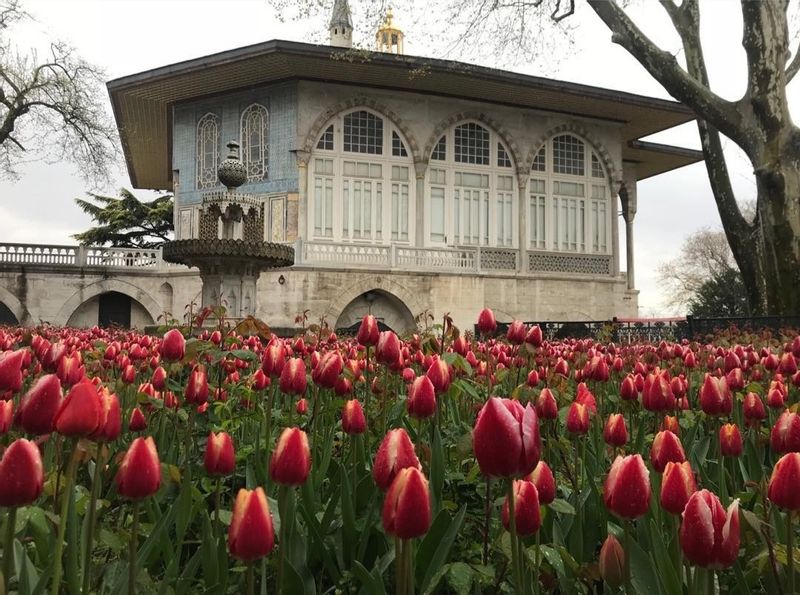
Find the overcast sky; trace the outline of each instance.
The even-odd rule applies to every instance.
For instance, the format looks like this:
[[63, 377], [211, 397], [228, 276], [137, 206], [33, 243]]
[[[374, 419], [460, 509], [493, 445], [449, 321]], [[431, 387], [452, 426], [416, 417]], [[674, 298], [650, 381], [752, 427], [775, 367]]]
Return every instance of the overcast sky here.
[[[24, 6], [38, 20], [15, 38], [20, 43], [40, 42], [47, 36], [67, 40], [88, 60], [104, 68], [109, 79], [232, 48], [273, 39], [318, 41], [328, 27], [322, 18], [281, 24], [265, 0], [24, 0]], [[639, 186], [639, 209], [635, 224], [636, 284], [641, 291], [639, 300], [641, 316], [669, 314], [655, 275], [657, 264], [675, 256], [684, 238], [696, 229], [720, 225], [703, 164], [697, 164], [644, 181]], [[73, 168], [65, 164], [30, 163], [21, 168], [21, 178], [16, 182], [0, 179], [0, 242], [75, 243], [69, 236], [90, 226], [91, 222], [72, 201], [89, 189]], [[610, 34], [595, 15], [579, 3], [579, 11], [572, 17], [575, 44], [556, 65], [545, 59], [529, 65], [501, 65], [510, 70], [666, 98], [666, 93], [627, 52], [610, 43]], [[703, 41], [714, 90], [725, 98], [736, 99], [744, 89], [746, 72], [741, 40], [740, 8], [737, 0], [707, 0], [703, 4]], [[679, 50], [666, 18], [656, 0], [641, 0], [632, 13], [641, 27], [665, 48]], [[729, 166], [739, 200], [754, 199], [755, 187], [748, 162], [732, 148]], [[699, 149], [696, 127], [692, 123], [654, 136], [649, 139]], [[413, 26], [421, 16], [396, 14], [396, 20], [406, 27], [406, 54], [439, 56], [429, 43], [415, 43]], [[113, 195], [120, 186], [131, 187], [126, 171], [120, 170], [115, 180], [100, 190]], [[800, 104], [800, 84], [794, 83], [789, 93], [796, 106]], [[354, 21], [359, 19], [356, 1], [352, 1]], [[620, 243], [624, 268], [624, 233]], [[499, 66], [484, 58], [483, 65]], [[455, 60], [464, 56], [448, 55]]]

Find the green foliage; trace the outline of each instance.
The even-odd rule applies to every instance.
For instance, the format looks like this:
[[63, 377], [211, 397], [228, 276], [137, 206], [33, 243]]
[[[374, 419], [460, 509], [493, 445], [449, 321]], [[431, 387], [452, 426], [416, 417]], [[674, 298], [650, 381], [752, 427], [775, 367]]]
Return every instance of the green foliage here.
[[89, 193], [90, 200], [74, 199], [78, 206], [92, 218], [98, 225], [86, 231], [72, 236], [83, 245], [111, 245], [120, 247], [143, 248], [152, 248], [160, 246], [171, 239], [171, 234], [174, 229], [173, 220], [173, 199], [171, 195], [161, 196], [151, 201], [141, 201], [130, 191], [123, 188], [120, 192], [120, 197], [108, 197]]
[[751, 313], [747, 298], [746, 290], [739, 270], [732, 268], [726, 268], [716, 273], [701, 284], [689, 302], [689, 313], [693, 316], [724, 317], [749, 316]]

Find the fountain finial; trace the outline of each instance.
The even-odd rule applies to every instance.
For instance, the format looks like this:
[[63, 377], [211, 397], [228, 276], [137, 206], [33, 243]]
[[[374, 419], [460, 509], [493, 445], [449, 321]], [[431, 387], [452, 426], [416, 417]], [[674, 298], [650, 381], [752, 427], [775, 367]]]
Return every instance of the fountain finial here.
[[220, 163], [217, 171], [219, 181], [226, 186], [229, 191], [233, 191], [247, 181], [247, 169], [245, 165], [239, 158], [239, 152], [240, 144], [235, 140], [231, 140], [227, 144], [229, 151], [227, 158]]

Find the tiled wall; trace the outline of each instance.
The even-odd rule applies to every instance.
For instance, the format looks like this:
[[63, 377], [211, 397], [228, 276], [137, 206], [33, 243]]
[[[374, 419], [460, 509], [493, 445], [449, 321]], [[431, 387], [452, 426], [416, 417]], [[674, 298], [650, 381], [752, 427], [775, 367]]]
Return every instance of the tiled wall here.
[[180, 184], [176, 207], [198, 204], [201, 199], [201, 192], [196, 189], [196, 123], [209, 111], [220, 117], [221, 127], [219, 155], [223, 160], [227, 154], [226, 144], [231, 140], [239, 140], [240, 117], [243, 110], [253, 103], [258, 102], [265, 106], [269, 112], [270, 123], [269, 134], [269, 156], [268, 179], [255, 183], [246, 183], [240, 190], [247, 193], [297, 192], [298, 172], [294, 155], [291, 151], [297, 147], [295, 138], [297, 105], [296, 83], [286, 83], [278, 85], [254, 89], [180, 105], [174, 107], [173, 130], [173, 170], [178, 170]]

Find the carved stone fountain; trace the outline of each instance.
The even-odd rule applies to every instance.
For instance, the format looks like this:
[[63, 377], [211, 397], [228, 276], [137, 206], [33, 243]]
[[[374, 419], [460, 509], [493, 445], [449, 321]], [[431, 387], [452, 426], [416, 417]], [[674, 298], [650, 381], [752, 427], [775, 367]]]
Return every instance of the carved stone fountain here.
[[163, 258], [168, 261], [199, 268], [202, 281], [202, 306], [225, 306], [227, 318], [242, 319], [257, 312], [257, 281], [262, 271], [294, 265], [294, 251], [292, 247], [264, 241], [264, 202], [254, 196], [237, 192], [237, 188], [247, 181], [246, 168], [239, 158], [239, 144], [232, 141], [228, 145], [229, 155], [218, 167], [218, 179], [228, 190], [204, 193], [200, 212], [198, 237], [169, 242], [163, 246]]

